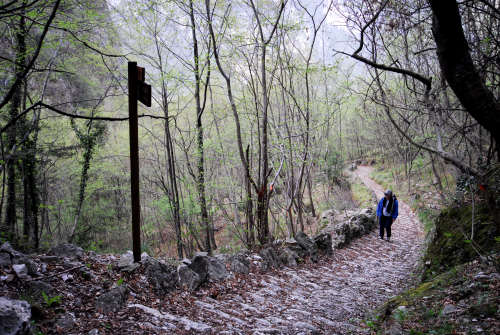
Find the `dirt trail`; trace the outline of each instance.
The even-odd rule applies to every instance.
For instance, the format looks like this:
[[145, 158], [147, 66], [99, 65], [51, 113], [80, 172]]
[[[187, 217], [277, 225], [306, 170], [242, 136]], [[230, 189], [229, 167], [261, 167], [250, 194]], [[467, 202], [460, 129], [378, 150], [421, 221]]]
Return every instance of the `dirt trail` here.
[[[261, 275], [250, 274], [246, 280], [250, 282], [245, 292], [237, 294], [226, 293], [214, 299], [207, 297], [200, 297], [192, 302], [198, 309], [197, 313], [186, 318], [164, 312], [154, 317], [154, 325], [168, 333], [195, 332], [218, 334], [358, 334], [363, 332], [354, 320], [392, 296], [398, 294], [409, 283], [422, 249], [423, 233], [415, 216], [406, 203], [400, 201], [400, 213], [398, 219], [393, 226], [393, 241], [389, 243], [379, 239], [377, 230], [355, 241], [346, 248], [336, 251], [331, 259], [315, 264], [309, 264], [295, 269], [287, 268]], [[378, 198], [382, 196], [383, 188], [369, 178], [371, 168], [361, 166], [354, 172], [370, 189], [374, 190]], [[135, 306], [148, 314], [156, 312]]]

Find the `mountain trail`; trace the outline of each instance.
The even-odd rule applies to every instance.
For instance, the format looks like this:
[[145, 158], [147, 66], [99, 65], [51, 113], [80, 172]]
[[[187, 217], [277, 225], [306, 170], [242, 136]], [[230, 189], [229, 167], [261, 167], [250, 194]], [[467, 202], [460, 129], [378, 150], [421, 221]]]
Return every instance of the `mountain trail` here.
[[[367, 330], [359, 327], [359, 320], [365, 313], [401, 291], [408, 286], [421, 254], [424, 236], [418, 220], [407, 204], [399, 199], [400, 207], [399, 217], [393, 225], [392, 242], [379, 239], [377, 229], [353, 242], [344, 249], [335, 250], [333, 256], [316, 264], [308, 264], [295, 268], [287, 268], [261, 275], [251, 274], [245, 279], [248, 284], [243, 292], [226, 292], [215, 299], [205, 296], [193, 299], [192, 303], [196, 306], [197, 312], [188, 318], [184, 316], [176, 316], [166, 313], [154, 316], [156, 326], [169, 332], [183, 333], [244, 334], [356, 334], [363, 333]], [[354, 172], [380, 199], [383, 193], [382, 187], [369, 178], [371, 167], [361, 166]], [[148, 308], [135, 305], [128, 308], [137, 308], [148, 315]], [[149, 313], [157, 314], [155, 309]]]

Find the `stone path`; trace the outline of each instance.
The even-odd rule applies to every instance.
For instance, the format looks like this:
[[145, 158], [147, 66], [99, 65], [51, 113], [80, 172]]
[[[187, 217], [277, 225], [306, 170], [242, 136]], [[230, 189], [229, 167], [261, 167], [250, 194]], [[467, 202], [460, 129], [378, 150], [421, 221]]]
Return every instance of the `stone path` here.
[[[246, 280], [252, 281], [246, 292], [238, 294], [225, 294], [216, 300], [208, 297], [194, 299], [193, 303], [198, 309], [198, 313], [187, 318], [181, 315], [177, 316], [135, 305], [129, 307], [153, 315], [158, 330], [163, 329], [167, 333], [247, 334], [358, 334], [364, 332], [351, 321], [362, 317], [364, 313], [380, 304], [406, 287], [416, 266], [422, 249], [423, 233], [417, 219], [406, 203], [400, 201], [400, 216], [393, 226], [393, 242], [388, 242], [379, 239], [377, 230], [356, 240], [344, 249], [336, 250], [328, 261], [292, 269], [287, 268], [261, 275], [250, 274]], [[378, 198], [382, 197], [383, 188], [369, 178], [370, 168], [361, 166], [354, 173], [370, 188], [376, 192]]]

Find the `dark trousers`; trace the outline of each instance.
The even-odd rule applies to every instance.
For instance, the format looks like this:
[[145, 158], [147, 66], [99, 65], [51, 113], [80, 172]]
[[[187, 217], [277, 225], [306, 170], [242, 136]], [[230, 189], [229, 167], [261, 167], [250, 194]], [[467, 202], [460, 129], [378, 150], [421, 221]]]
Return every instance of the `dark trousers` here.
[[387, 237], [391, 238], [391, 233], [392, 217], [383, 216], [383, 214], [380, 218], [379, 222], [380, 230], [380, 237], [383, 238], [384, 236], [384, 230], [386, 231]]

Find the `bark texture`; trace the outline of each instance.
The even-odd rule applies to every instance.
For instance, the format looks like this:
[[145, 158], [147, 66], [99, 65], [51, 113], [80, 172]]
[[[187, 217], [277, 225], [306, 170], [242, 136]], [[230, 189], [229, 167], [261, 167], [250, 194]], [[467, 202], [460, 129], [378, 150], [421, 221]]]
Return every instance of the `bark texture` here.
[[461, 103], [465, 108], [478, 122], [482, 126], [490, 132], [497, 144], [500, 143], [500, 104], [489, 89], [485, 85], [473, 63], [469, 50], [469, 46], [464, 34], [462, 26], [461, 17], [456, 0], [429, 0], [433, 14], [433, 24], [432, 29], [437, 48], [437, 53], [441, 69], [448, 83]]

